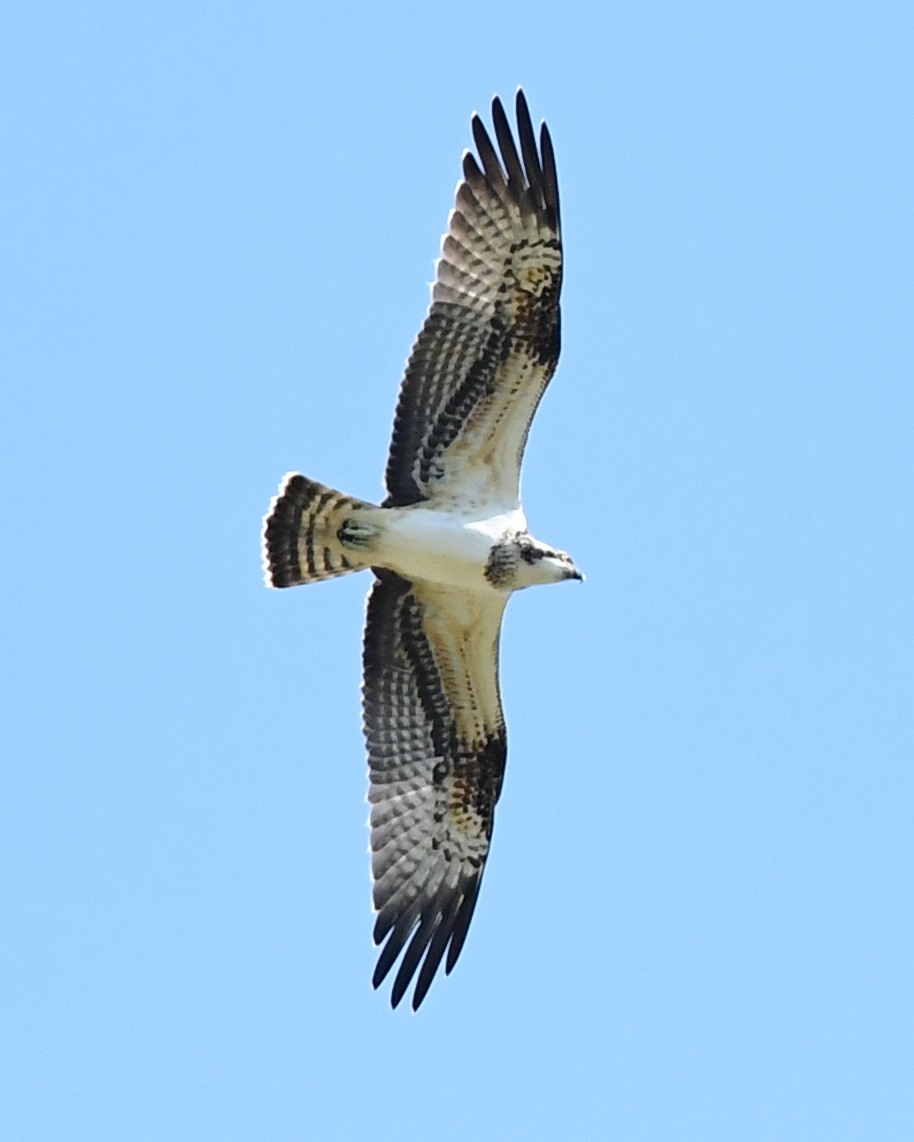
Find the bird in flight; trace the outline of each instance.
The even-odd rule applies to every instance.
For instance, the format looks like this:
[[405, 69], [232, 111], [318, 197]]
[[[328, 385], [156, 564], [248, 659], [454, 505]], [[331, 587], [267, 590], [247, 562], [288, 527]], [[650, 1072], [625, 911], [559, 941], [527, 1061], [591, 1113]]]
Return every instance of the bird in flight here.
[[583, 578], [569, 555], [531, 536], [520, 501], [520, 469], [530, 423], [559, 359], [562, 258], [556, 166], [550, 135], [544, 123], [537, 139], [523, 91], [516, 96], [517, 143], [500, 99], [491, 104], [497, 149], [478, 115], [471, 118], [476, 154], [467, 152], [438, 263], [430, 310], [409, 357], [396, 409], [386, 476], [387, 497], [380, 506], [350, 497], [297, 473], [286, 475], [263, 523], [266, 584], [279, 589], [368, 569], [374, 576], [367, 607], [363, 654], [363, 720], [368, 756], [375, 944], [383, 944], [372, 980], [377, 988], [402, 954], [390, 997], [395, 1008], [419, 971], [411, 1006], [418, 1009], [443, 959], [449, 974], [462, 949], [479, 894], [506, 763], [506, 732], [497, 679], [502, 616], [511, 593], [526, 587]]

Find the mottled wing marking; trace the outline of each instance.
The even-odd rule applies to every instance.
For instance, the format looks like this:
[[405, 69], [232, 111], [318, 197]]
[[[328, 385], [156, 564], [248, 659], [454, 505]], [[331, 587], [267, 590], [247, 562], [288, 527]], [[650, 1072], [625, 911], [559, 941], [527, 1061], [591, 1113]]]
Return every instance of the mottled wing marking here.
[[472, 596], [424, 583], [412, 583], [391, 572], [380, 572], [370, 595], [365, 633], [363, 708], [370, 781], [372, 871], [376, 911], [375, 943], [384, 943], [372, 982], [377, 987], [403, 952], [392, 990], [392, 1003], [396, 1007], [419, 968], [412, 1008], [420, 1005], [444, 956], [449, 974], [460, 953], [474, 909], [489, 847], [495, 806], [501, 790], [506, 756], [506, 739], [497, 683], [498, 643], [504, 598]]
[[539, 150], [523, 92], [517, 92], [519, 155], [500, 99], [493, 102], [493, 119], [501, 160], [478, 116], [471, 122], [479, 160], [467, 152], [433, 287], [431, 309], [410, 356], [399, 398], [386, 476], [390, 505], [404, 505], [434, 498], [470, 499], [481, 494], [510, 508], [518, 504], [520, 464], [531, 420], [557, 364], [560, 344], [559, 298], [562, 278], [562, 256], [555, 161], [548, 130], [542, 125]]

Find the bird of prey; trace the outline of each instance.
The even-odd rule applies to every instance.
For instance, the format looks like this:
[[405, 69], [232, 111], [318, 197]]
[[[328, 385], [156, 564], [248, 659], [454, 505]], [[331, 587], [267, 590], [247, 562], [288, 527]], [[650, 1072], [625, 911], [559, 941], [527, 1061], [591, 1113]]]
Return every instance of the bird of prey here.
[[550, 135], [543, 123], [538, 142], [522, 90], [516, 96], [517, 143], [500, 99], [491, 104], [497, 150], [478, 115], [471, 122], [477, 155], [467, 152], [437, 267], [430, 310], [409, 357], [397, 404], [386, 474], [387, 497], [380, 506], [350, 497], [296, 473], [286, 475], [264, 521], [264, 562], [267, 585], [281, 589], [370, 568], [374, 578], [368, 601], [363, 653], [363, 718], [368, 757], [375, 944], [383, 944], [372, 982], [377, 988], [402, 954], [390, 997], [395, 1008], [419, 971], [411, 1006], [418, 1009], [443, 958], [449, 974], [461, 952], [479, 893], [505, 770], [506, 734], [497, 678], [502, 616], [511, 593], [529, 586], [583, 578], [569, 555], [532, 537], [520, 501], [520, 468], [529, 426], [559, 357], [562, 259], [556, 167]]

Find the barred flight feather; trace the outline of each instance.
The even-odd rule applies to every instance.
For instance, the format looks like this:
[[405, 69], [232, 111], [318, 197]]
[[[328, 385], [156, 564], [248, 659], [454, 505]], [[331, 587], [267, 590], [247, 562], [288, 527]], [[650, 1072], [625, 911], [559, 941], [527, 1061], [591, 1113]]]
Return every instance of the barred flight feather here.
[[442, 246], [429, 314], [411, 353], [398, 404], [387, 471], [388, 505], [403, 505], [476, 492], [508, 508], [519, 504], [519, 469], [530, 423], [557, 363], [560, 344], [559, 299], [562, 269], [558, 190], [553, 151], [546, 126], [542, 126], [539, 151], [524, 95], [518, 91], [517, 110], [521, 160], [500, 100], [493, 101], [493, 116], [501, 161], [478, 115], [473, 117], [472, 128], [482, 169], [470, 152], [464, 156], [464, 174]]

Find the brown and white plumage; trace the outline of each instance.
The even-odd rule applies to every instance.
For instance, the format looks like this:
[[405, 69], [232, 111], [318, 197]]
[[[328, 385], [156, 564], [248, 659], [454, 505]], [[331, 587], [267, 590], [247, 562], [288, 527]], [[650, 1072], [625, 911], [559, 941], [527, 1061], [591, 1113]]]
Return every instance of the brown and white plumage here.
[[392, 572], [381, 572], [369, 598], [364, 649], [364, 725], [369, 757], [372, 867], [376, 916], [375, 943], [386, 940], [373, 981], [380, 984], [404, 947], [407, 951], [396, 977], [392, 997], [396, 1006], [427, 949], [412, 1004], [419, 1005], [446, 950], [448, 972], [458, 957], [474, 909], [491, 836], [495, 802], [500, 794], [506, 755], [506, 738], [497, 682], [498, 637], [507, 596], [461, 593], [421, 581], [411, 583]]
[[537, 143], [524, 95], [517, 91], [518, 148], [499, 99], [492, 102], [497, 152], [477, 115], [471, 122], [479, 160], [468, 152], [437, 268], [431, 308], [411, 354], [399, 396], [386, 475], [388, 496], [381, 508], [353, 499], [295, 473], [285, 479], [264, 523], [266, 581], [279, 588], [371, 567], [376, 577], [369, 599], [364, 644], [363, 715], [369, 763], [376, 944], [383, 943], [373, 981], [376, 987], [400, 958], [391, 995], [395, 1007], [418, 972], [412, 1007], [421, 1003], [442, 960], [449, 973], [463, 946], [484, 872], [505, 765], [506, 736], [498, 683], [498, 650], [503, 611], [512, 592], [527, 586], [581, 577], [569, 556], [530, 537], [519, 498], [520, 468], [529, 425], [558, 360], [562, 266], [557, 182], [552, 145], [544, 124]]
[[543, 123], [538, 149], [525, 97], [518, 91], [517, 109], [520, 156], [500, 100], [493, 101], [493, 120], [503, 162], [499, 158], [478, 115], [471, 122], [481, 164], [467, 151], [432, 291], [432, 305], [409, 360], [398, 403], [387, 470], [388, 504], [399, 505], [451, 497], [463, 500], [475, 494], [506, 508], [518, 506], [520, 464], [529, 426], [545, 387], [556, 369], [560, 345], [559, 293], [563, 276], [558, 193], [554, 155], [548, 130]]

